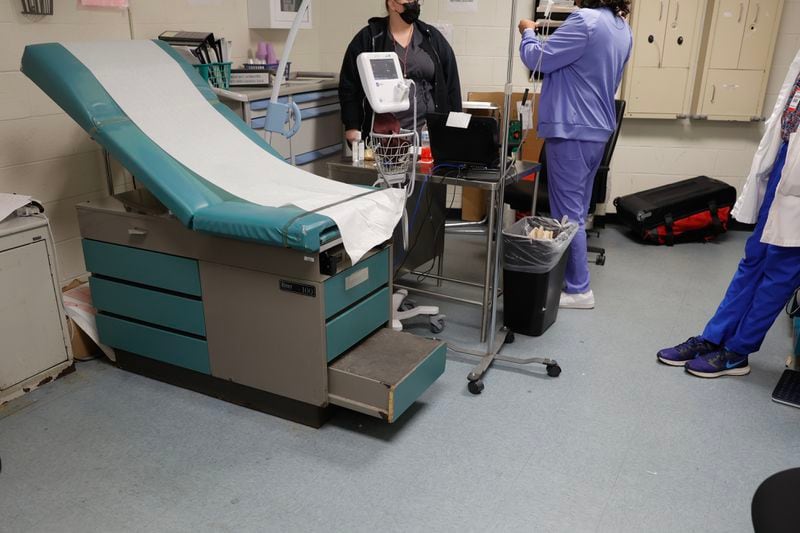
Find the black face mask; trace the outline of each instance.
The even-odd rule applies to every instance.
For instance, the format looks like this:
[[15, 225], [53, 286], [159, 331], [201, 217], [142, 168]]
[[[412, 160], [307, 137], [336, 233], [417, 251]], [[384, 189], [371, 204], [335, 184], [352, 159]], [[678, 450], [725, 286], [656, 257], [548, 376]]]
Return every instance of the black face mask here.
[[412, 24], [418, 20], [420, 15], [421, 9], [419, 2], [416, 0], [412, 1], [404, 4], [404, 11], [400, 15], [403, 21], [408, 24]]

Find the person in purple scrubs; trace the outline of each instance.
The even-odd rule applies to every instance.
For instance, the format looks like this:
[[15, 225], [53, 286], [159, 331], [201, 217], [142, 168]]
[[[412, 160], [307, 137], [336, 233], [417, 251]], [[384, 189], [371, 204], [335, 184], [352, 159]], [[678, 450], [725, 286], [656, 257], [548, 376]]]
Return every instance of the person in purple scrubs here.
[[576, 5], [581, 8], [570, 15], [562, 25], [545, 40], [540, 40], [538, 24], [530, 19], [518, 23], [522, 38], [520, 49], [521, 59], [527, 67], [544, 75], [539, 107], [538, 136], [545, 139], [551, 217], [560, 220], [566, 215], [568, 219], [579, 223], [580, 230], [570, 246], [564, 289], [561, 296], [560, 308], [593, 309], [595, 304], [594, 295], [590, 288], [585, 227], [595, 175], [603, 157], [606, 143], [616, 128], [615, 96], [632, 49], [632, 32], [626, 20], [630, 7], [629, 0], [576, 0]]

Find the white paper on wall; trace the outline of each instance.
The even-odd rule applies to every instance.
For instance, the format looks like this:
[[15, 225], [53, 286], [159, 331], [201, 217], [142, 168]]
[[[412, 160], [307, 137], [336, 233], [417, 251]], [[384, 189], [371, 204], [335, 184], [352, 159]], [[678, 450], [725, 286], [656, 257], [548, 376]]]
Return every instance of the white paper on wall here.
[[447, 10], [451, 12], [478, 12], [478, 0], [447, 0]]
[[262, 149], [212, 107], [186, 75], [179, 64], [152, 41], [112, 41], [103, 42], [64, 44], [66, 48], [89, 69], [124, 112], [146, 135], [179, 162], [213, 184], [246, 201], [269, 207], [296, 206], [307, 211], [316, 211], [333, 219], [339, 228], [346, 251], [355, 263], [368, 251], [391, 237], [405, 205], [405, 190], [388, 189], [354, 199], [365, 192], [363, 188], [323, 178], [292, 166]]
[[106, 7], [125, 8], [129, 7], [129, 0], [81, 0], [80, 2], [82, 6], [87, 7]]

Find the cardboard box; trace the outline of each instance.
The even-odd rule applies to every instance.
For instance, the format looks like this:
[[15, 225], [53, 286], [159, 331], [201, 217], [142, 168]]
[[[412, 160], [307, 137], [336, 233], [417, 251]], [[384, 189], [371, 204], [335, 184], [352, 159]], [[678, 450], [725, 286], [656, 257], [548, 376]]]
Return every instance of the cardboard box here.
[[[488, 191], [465, 187], [462, 191], [462, 220], [471, 222], [483, 220], [487, 213]], [[479, 116], [494, 116], [499, 122], [502, 131], [504, 96], [504, 92], [469, 92], [467, 101], [490, 102], [497, 110], [467, 110], [472, 114]], [[522, 147], [522, 161], [538, 162], [544, 141], [536, 136], [536, 121], [538, 114], [539, 95], [536, 94], [533, 102], [534, 128], [528, 132], [528, 135]], [[522, 101], [524, 93], [518, 92], [512, 94], [511, 105], [512, 112], [516, 113], [517, 103]], [[501, 136], [505, 133], [501, 131]]]
[[70, 335], [71, 345], [74, 359], [80, 361], [90, 360], [95, 358], [101, 354], [101, 350], [93, 340], [75, 324], [73, 320], [69, 318], [67, 319]]
[[[530, 130], [522, 149], [522, 160], [532, 162], [538, 162], [544, 140], [536, 137], [536, 129], [538, 114], [539, 94], [536, 94], [533, 101], [534, 128]], [[469, 92], [467, 99], [473, 101], [489, 102], [498, 108], [497, 117], [502, 130], [503, 119], [502, 115], [504, 100], [504, 92]], [[516, 113], [516, 104], [521, 101], [525, 93], [517, 92], [512, 94], [511, 107], [513, 113]]]
[[[79, 327], [75, 323], [70, 317], [67, 317], [67, 321], [70, 337], [73, 356], [74, 360], [83, 361], [93, 359], [102, 353], [100, 349], [94, 341]], [[65, 293], [86, 283], [86, 282], [76, 279], [66, 286], [62, 288], [62, 292]]]

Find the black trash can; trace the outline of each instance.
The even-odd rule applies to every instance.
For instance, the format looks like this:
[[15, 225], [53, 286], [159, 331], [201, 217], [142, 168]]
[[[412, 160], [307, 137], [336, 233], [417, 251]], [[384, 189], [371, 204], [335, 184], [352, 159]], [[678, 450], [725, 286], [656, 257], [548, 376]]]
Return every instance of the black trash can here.
[[[530, 336], [540, 336], [556, 321], [567, 262], [566, 251], [578, 230], [577, 223], [560, 224], [555, 220], [543, 217], [528, 217], [517, 222], [503, 233], [503, 242], [504, 264], [503, 279], [504, 325], [514, 332]], [[552, 240], [535, 240], [528, 236], [535, 226], [555, 232]]]

